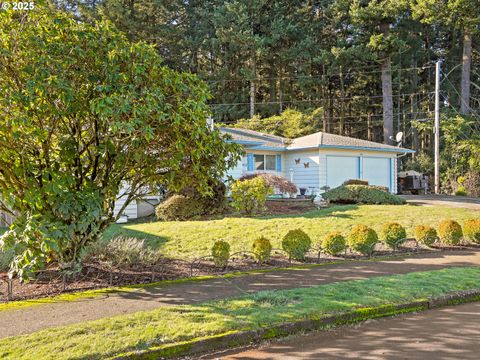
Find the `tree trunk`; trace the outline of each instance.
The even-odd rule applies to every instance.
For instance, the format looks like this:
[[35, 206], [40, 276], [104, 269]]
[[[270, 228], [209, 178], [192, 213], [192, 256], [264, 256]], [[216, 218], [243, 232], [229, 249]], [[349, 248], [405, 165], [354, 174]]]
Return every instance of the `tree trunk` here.
[[367, 118], [367, 125], [368, 123], [367, 132], [367, 140], [372, 141], [373, 139], [373, 135], [372, 118], [372, 114], [370, 113], [368, 113]]
[[255, 95], [256, 89], [255, 85], [256, 71], [256, 62], [254, 57], [252, 60], [252, 78], [250, 82], [250, 118], [253, 118], [255, 114]]
[[471, 71], [472, 49], [472, 36], [470, 32], [466, 29], [464, 30], [463, 49], [462, 66], [461, 85], [461, 89], [460, 110], [461, 114], [468, 114], [470, 111], [470, 77]]
[[393, 109], [392, 82], [391, 65], [391, 61], [390, 57], [386, 57], [383, 61], [381, 65], [381, 79], [382, 85], [383, 107], [384, 133], [384, 143], [392, 145], [393, 141], [389, 138], [393, 136]]
[[254, 80], [251, 80], [250, 83], [250, 118], [253, 118], [255, 114], [255, 84]]
[[339, 135], [344, 135], [345, 127], [345, 89], [344, 82], [343, 69], [341, 65], [340, 67], [340, 112], [339, 131]]
[[[410, 110], [411, 114], [410, 116], [410, 120], [417, 120], [418, 105], [418, 101], [417, 96], [414, 92], [418, 92], [418, 75], [417, 71], [412, 71], [413, 75], [412, 86], [414, 94], [412, 94], [410, 100], [411, 104], [411, 108]], [[412, 139], [413, 150], [416, 152], [412, 154], [413, 160], [418, 155], [419, 147], [419, 136], [417, 128], [412, 126], [412, 133], [413, 141]], [[415, 68], [417, 67], [417, 62], [415, 58], [412, 63], [412, 67]]]

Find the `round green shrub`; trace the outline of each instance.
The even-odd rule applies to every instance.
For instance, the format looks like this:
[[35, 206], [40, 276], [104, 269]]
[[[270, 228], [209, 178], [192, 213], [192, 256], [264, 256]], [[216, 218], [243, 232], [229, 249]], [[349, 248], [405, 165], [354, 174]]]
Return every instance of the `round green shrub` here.
[[235, 209], [248, 215], [250, 215], [256, 212], [260, 212], [264, 211], [267, 198], [273, 191], [273, 190], [262, 177], [253, 177], [255, 178], [244, 180], [236, 180], [231, 186], [231, 197], [232, 199], [231, 204]]
[[256, 239], [253, 243], [252, 247], [252, 251], [255, 255], [255, 258], [261, 263], [263, 263], [269, 261], [271, 256], [272, 246], [270, 240], [262, 236], [262, 237]]
[[201, 202], [197, 199], [181, 195], [176, 194], [171, 196], [157, 206], [155, 212], [158, 219], [164, 221], [176, 221], [187, 220], [203, 214], [204, 212], [204, 208]]
[[384, 224], [381, 231], [381, 236], [385, 244], [391, 248], [396, 248], [399, 243], [402, 239], [406, 239], [407, 235], [404, 227], [398, 223], [394, 222]]
[[326, 253], [330, 255], [335, 255], [344, 251], [346, 247], [346, 241], [344, 236], [343, 236], [338, 232], [334, 232], [330, 233], [322, 240], [321, 245], [322, 250]]
[[416, 240], [423, 244], [427, 246], [430, 246], [434, 244], [437, 238], [437, 233], [435, 229], [433, 227], [425, 225], [418, 225], [415, 229], [415, 236]]
[[218, 240], [220, 241], [216, 241], [212, 248], [211, 253], [215, 266], [223, 268], [227, 266], [228, 260], [230, 256], [230, 245], [226, 241]]
[[305, 255], [309, 250], [311, 246], [311, 240], [309, 236], [305, 232], [300, 229], [296, 229], [294, 230], [290, 230], [284, 237], [282, 241], [282, 247], [284, 251], [288, 254], [290, 259], [292, 259], [301, 261], [305, 259]]
[[445, 220], [440, 223], [438, 232], [442, 243], [446, 245], [458, 245], [463, 235], [462, 229], [460, 225], [456, 221], [452, 220]]
[[470, 241], [475, 243], [480, 244], [480, 219], [469, 219], [464, 223], [464, 227], [463, 230], [465, 238]]
[[351, 231], [348, 237], [347, 241], [348, 245], [352, 250], [357, 251], [363, 254], [372, 254], [374, 246], [378, 241], [378, 236], [376, 232], [372, 229], [364, 225], [359, 224], [354, 227]]

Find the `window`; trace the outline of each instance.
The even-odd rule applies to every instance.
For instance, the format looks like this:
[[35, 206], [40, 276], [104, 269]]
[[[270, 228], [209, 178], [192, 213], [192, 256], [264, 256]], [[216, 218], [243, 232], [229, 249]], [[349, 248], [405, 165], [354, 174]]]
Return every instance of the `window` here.
[[270, 170], [275, 171], [276, 169], [276, 159], [275, 155], [265, 155], [266, 170]]
[[248, 171], [281, 171], [281, 160], [280, 155], [275, 155], [253, 154], [249, 154], [248, 159]]
[[265, 155], [261, 155], [255, 154], [254, 157], [255, 165], [255, 169], [258, 170], [264, 170], [265, 165], [264, 156]]

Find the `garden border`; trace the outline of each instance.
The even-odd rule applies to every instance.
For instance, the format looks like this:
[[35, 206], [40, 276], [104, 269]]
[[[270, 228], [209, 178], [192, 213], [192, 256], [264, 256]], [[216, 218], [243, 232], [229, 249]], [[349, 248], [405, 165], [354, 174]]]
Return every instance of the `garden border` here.
[[390, 255], [382, 255], [382, 256], [348, 260], [340, 259], [322, 263], [316, 263], [298, 264], [290, 266], [285, 266], [269, 268], [261, 268], [242, 271], [237, 271], [216, 275], [205, 275], [188, 277], [170, 280], [161, 280], [156, 282], [109, 287], [76, 291], [61, 293], [57, 295], [21, 300], [16, 300], [4, 302], [0, 302], [0, 312], [36, 306], [48, 305], [48, 304], [78, 301], [91, 298], [111, 295], [118, 293], [139, 291], [146, 288], [170, 286], [176, 284], [191, 283], [199, 281], [206, 281], [214, 279], [230, 278], [289, 270], [299, 270], [334, 265], [346, 262], [361, 262], [359, 263], [369, 262], [386, 261], [405, 258], [421, 254], [416, 252], [407, 252], [403, 253], [394, 253]]
[[457, 305], [470, 302], [480, 301], [480, 289], [472, 289], [416, 301], [395, 305], [388, 304], [375, 307], [359, 308], [355, 310], [323, 317], [313, 318], [301, 321], [284, 323], [257, 330], [241, 331], [231, 331], [223, 334], [215, 335], [177, 343], [154, 347], [146, 350], [131, 352], [112, 357], [114, 359], [151, 359], [198, 355], [215, 351], [226, 350], [233, 347], [246, 346], [267, 340], [309, 331], [326, 329], [337, 326], [361, 322], [366, 320], [428, 310], [446, 306]]

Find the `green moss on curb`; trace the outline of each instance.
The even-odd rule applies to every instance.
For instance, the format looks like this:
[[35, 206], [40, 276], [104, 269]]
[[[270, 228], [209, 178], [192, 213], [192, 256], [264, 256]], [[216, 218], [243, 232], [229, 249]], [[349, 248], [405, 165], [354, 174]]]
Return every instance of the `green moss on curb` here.
[[106, 357], [127, 358], [143, 358], [168, 357], [195, 354], [215, 349], [241, 345], [300, 332], [362, 321], [367, 319], [426, 309], [434, 305], [442, 306], [456, 299], [471, 300], [480, 297], [480, 267], [450, 267], [445, 269], [369, 278], [274, 291], [264, 291], [192, 305], [176, 305], [91, 321], [46, 329], [31, 334], [1, 339], [0, 357], [15, 359], [50, 358], [96, 357], [99, 353]]
[[[170, 344], [149, 349], [142, 352], [134, 352], [114, 357], [116, 359], [140, 359], [151, 360], [161, 358], [171, 358], [198, 354], [210, 351], [226, 349], [250, 344], [296, 334], [302, 332], [316, 330], [322, 330], [335, 327], [362, 322], [367, 320], [384, 317], [395, 316], [402, 314], [418, 312], [428, 310], [430, 303], [426, 300], [421, 300], [410, 303], [397, 305], [386, 304], [376, 307], [360, 308], [347, 312], [330, 316], [284, 324], [276, 325], [265, 329], [245, 331], [232, 331], [227, 333], [198, 338], [183, 342], [174, 344]], [[476, 297], [462, 298], [459, 303], [471, 302], [480, 299], [480, 295]]]

